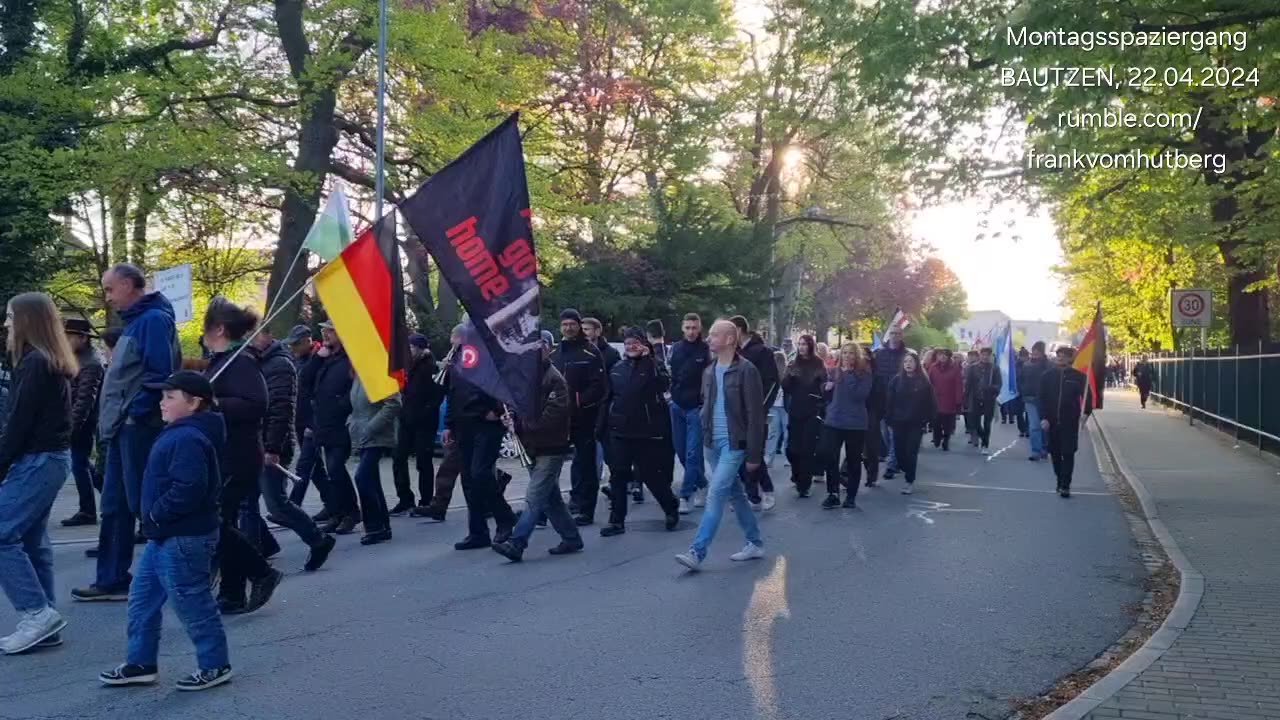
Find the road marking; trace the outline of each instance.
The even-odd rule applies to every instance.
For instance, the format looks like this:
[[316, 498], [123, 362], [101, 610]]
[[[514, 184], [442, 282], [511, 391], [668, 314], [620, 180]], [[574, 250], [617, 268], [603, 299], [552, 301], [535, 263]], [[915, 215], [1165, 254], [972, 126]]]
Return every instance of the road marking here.
[[[977, 485], [957, 483], [935, 482], [926, 484], [929, 486], [968, 489], [975, 489], [996, 490], [1016, 492], [1023, 492], [1057, 494], [1057, 490], [1044, 490], [1040, 489]], [[1083, 491], [1072, 491], [1072, 495], [1097, 496], [1107, 496], [1111, 494], [1104, 492]]]
[[777, 555], [770, 573], [756, 581], [749, 604], [744, 611], [744, 639], [742, 657], [743, 672], [750, 686], [758, 714], [762, 718], [772, 719], [778, 716], [778, 694], [774, 679], [777, 671], [774, 666], [773, 651], [773, 627], [777, 620], [790, 618], [786, 589], [787, 575], [787, 562], [785, 556]]
[[933, 518], [929, 517], [927, 513], [936, 512], [982, 512], [978, 509], [954, 508], [948, 503], [945, 503], [933, 501], [915, 500], [908, 509], [906, 515], [909, 518], [914, 517], [920, 519], [926, 524], [930, 525], [934, 524]]
[[1000, 455], [1009, 450], [1017, 445], [1018, 441], [1016, 440], [1009, 444], [993, 453], [987, 457], [985, 461], [990, 462]]

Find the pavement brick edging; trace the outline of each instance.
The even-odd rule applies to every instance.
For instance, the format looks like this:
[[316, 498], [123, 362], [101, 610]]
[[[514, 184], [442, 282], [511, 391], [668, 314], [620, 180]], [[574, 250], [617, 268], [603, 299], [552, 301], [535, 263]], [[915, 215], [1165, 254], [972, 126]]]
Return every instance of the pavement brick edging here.
[[1137, 650], [1114, 669], [1072, 700], [1046, 716], [1043, 720], [1080, 720], [1120, 691], [1154, 663], [1169, 649], [1189, 624], [1201, 601], [1204, 591], [1204, 576], [1194, 568], [1178, 546], [1159, 516], [1155, 502], [1140, 479], [1114, 451], [1107, 439], [1103, 424], [1095, 416], [1093, 436], [1099, 439], [1114, 467], [1135, 492], [1152, 531], [1181, 577], [1179, 594], [1172, 609], [1158, 630]]

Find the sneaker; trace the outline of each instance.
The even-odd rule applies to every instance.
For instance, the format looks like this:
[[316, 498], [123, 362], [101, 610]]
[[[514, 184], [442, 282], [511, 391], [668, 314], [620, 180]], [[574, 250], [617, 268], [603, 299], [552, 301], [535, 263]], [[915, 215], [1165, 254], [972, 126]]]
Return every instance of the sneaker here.
[[685, 498], [679, 498], [678, 514], [683, 515], [690, 514], [692, 509], [689, 500]]
[[774, 493], [770, 492], [764, 492], [762, 499], [762, 506], [764, 511], [770, 511], [776, 507], [776, 499]]
[[820, 506], [824, 509], [832, 509], [838, 507], [840, 504], [840, 497], [836, 494], [828, 494]]
[[85, 602], [92, 602], [96, 601], [107, 602], [122, 602], [128, 600], [128, 588], [110, 589], [101, 588], [95, 585], [92, 585], [85, 588], [76, 588], [71, 591], [71, 595], [75, 600]]
[[695, 493], [693, 503], [693, 508], [703, 508], [706, 504], [708, 492], [706, 488], [698, 488]]
[[492, 545], [490, 538], [482, 536], [468, 535], [462, 541], [455, 543], [454, 548], [459, 551], [486, 548]]
[[321, 568], [336, 545], [336, 539], [326, 534], [320, 545], [311, 549], [304, 565], [304, 570], [308, 572], [313, 572]]
[[561, 541], [558, 545], [548, 550], [548, 554], [557, 556], [577, 553], [582, 551], [584, 547], [582, 542], [573, 543]]
[[75, 514], [61, 521], [61, 526], [66, 527], [73, 527], [95, 525], [98, 523], [96, 515], [92, 513], [80, 512], [76, 512]]
[[1058, 494], [1063, 498], [1070, 498], [1070, 489], [1065, 486], [1061, 486], [1058, 490]]
[[382, 543], [392, 539], [392, 532], [389, 528], [385, 530], [377, 531], [371, 533], [367, 533], [362, 536], [360, 543], [363, 547]]
[[845, 509], [857, 509], [856, 501], [856, 497], [852, 495], [848, 495], [843, 503], [841, 507]]
[[87, 548], [84, 553], [86, 558], [97, 558], [99, 554], [99, 550], [98, 546], [92, 546], [94, 547]]
[[99, 674], [99, 680], [103, 685], [112, 686], [141, 685], [154, 683], [157, 679], [158, 673], [158, 666], [147, 666], [132, 664], [122, 664], [111, 670], [105, 671]]
[[1039, 462], [1040, 458], [1041, 457], [1037, 454], [1033, 454], [1028, 457], [1028, 461], [1035, 462]]
[[261, 608], [268, 602], [284, 577], [283, 573], [279, 570], [271, 569], [268, 575], [260, 579], [251, 582], [251, 590], [246, 611], [251, 612]]
[[407, 513], [415, 507], [414, 501], [401, 500], [389, 511], [389, 515], [394, 516], [402, 516]]
[[668, 531], [674, 531], [679, 527], [680, 517], [678, 513], [675, 513], [666, 515], [665, 520], [665, 529]]
[[625, 525], [612, 523], [601, 529], [600, 533], [601, 537], [611, 537], [620, 535], [625, 533]]
[[884, 471], [883, 478], [885, 480], [890, 480], [894, 479], [896, 475], [896, 471], [891, 469], [887, 469]]
[[340, 534], [344, 535], [353, 533], [356, 527], [361, 521], [358, 514], [344, 516], [332, 532], [336, 534]]
[[909, 483], [901, 490], [901, 493], [905, 495], [909, 495], [913, 494], [913, 484]]
[[675, 561], [682, 565], [692, 572], [696, 572], [701, 569], [702, 561], [692, 550], [688, 552], [675, 555]]
[[868, 488], [873, 488], [878, 486], [878, 481], [872, 476], [865, 481], [864, 486]]
[[761, 499], [756, 501], [751, 501], [750, 504], [751, 509], [756, 512], [761, 512], [763, 509], [763, 504]]
[[949, 441], [944, 440], [942, 444], [941, 448], [943, 452], [949, 452]]
[[810, 495], [810, 490], [806, 489], [804, 490], [797, 490], [797, 498], [808, 498]]
[[36, 644], [35, 648], [47, 648], [58, 647], [62, 645], [64, 641], [60, 632], [57, 632], [47, 637]]
[[747, 543], [740, 551], [731, 555], [730, 560], [739, 562], [756, 559], [760, 559], [764, 557], [765, 553], [763, 548], [752, 543]]
[[430, 505], [426, 506], [419, 506], [410, 510], [409, 515], [415, 518], [426, 518], [438, 522], [444, 522], [446, 515], [447, 508], [441, 508], [435, 505]]
[[980, 450], [980, 454], [983, 456], [988, 456], [991, 454], [989, 448], [985, 446], [983, 446]]
[[58, 612], [49, 606], [41, 610], [22, 613], [14, 634], [0, 638], [0, 653], [13, 655], [26, 652], [51, 636], [56, 634], [66, 627], [66, 622]]
[[175, 686], [178, 691], [201, 691], [224, 684], [232, 679], [232, 670], [230, 666], [225, 666], [221, 668], [208, 670], [199, 670], [184, 678], [178, 680]]
[[497, 553], [514, 563], [522, 562], [523, 549], [509, 541], [491, 545], [491, 548]]

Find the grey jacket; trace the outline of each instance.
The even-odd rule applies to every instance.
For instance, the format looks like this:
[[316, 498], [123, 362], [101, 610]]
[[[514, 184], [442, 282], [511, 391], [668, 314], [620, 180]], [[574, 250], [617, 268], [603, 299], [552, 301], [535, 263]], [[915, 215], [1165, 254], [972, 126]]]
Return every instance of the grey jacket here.
[[351, 412], [347, 420], [347, 424], [353, 451], [359, 451], [368, 448], [395, 448], [396, 442], [401, 402], [399, 393], [377, 402], [371, 403], [361, 382], [357, 378], [352, 383], [350, 395]]
[[[745, 450], [747, 463], [762, 463], [767, 430], [762, 381], [759, 372], [752, 363], [738, 356], [725, 371], [724, 382], [726, 395], [725, 408], [728, 424], [730, 448], [736, 450]], [[714, 358], [703, 374], [702, 383], [703, 404], [701, 410], [704, 445], [712, 448], [713, 438], [714, 411], [719, 390], [716, 378], [717, 362]]]
[[144, 295], [137, 303], [120, 313], [124, 323], [122, 335], [114, 349], [100, 390], [98, 426], [100, 436], [104, 441], [113, 438], [120, 426], [129, 420], [160, 425], [159, 404], [161, 391], [143, 388], [143, 383], [160, 383], [181, 367], [181, 351], [175, 325], [175, 315], [171, 304], [158, 291]]

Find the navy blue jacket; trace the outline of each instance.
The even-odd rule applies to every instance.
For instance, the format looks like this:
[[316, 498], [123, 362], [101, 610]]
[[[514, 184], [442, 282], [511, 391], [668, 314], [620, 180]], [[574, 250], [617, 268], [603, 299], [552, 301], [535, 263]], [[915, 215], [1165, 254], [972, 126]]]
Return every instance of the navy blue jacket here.
[[606, 420], [608, 434], [614, 437], [659, 439], [669, 436], [670, 416], [663, 396], [670, 384], [670, 379], [664, 366], [650, 355], [636, 358], [626, 356], [614, 366], [610, 374], [610, 400]]
[[324, 359], [313, 351], [309, 356], [294, 358], [298, 373], [298, 384], [295, 417], [295, 425], [296, 435], [300, 443], [306, 429], [314, 429], [314, 411], [313, 402], [316, 377]]
[[312, 387], [313, 421], [313, 432], [317, 442], [322, 445], [346, 445], [349, 441], [347, 419], [351, 412], [350, 395], [353, 378], [351, 362], [344, 349], [321, 359]]
[[668, 362], [671, 376], [671, 401], [682, 409], [689, 410], [700, 407], [702, 403], [701, 390], [703, 374], [711, 358], [709, 347], [704, 339], [700, 338], [692, 343], [683, 339], [672, 346]]
[[176, 536], [196, 536], [210, 534], [219, 527], [219, 499], [221, 484], [219, 454], [225, 442], [225, 427], [222, 414], [211, 411], [204, 411], [169, 424], [161, 431], [151, 449], [142, 478], [140, 510], [143, 518], [142, 528], [145, 536], [154, 541]]

